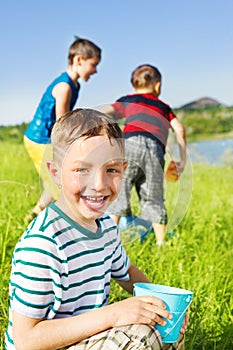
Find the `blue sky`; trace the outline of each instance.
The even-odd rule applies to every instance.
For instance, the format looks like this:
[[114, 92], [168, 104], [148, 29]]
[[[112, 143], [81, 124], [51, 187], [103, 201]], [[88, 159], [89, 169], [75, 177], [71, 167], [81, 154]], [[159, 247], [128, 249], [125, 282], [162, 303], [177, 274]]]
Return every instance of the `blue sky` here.
[[38, 1], [28, 0], [9, 0], [1, 3], [0, 20], [1, 61], [0, 68], [0, 125], [12, 125], [30, 121], [42, 94], [49, 83], [67, 67], [67, 51], [75, 35], [90, 39], [102, 48], [103, 58], [98, 68], [98, 74], [94, 76], [86, 83], [81, 81], [82, 89], [76, 106], [93, 107], [108, 103], [127, 93], [131, 93], [130, 74], [137, 65], [147, 63], [157, 66], [163, 75], [161, 99], [173, 107], [177, 107], [201, 97], [208, 96], [228, 105], [233, 105], [233, 0], [142, 0], [98, 0], [81, 1], [77, 0], [42, 0]]

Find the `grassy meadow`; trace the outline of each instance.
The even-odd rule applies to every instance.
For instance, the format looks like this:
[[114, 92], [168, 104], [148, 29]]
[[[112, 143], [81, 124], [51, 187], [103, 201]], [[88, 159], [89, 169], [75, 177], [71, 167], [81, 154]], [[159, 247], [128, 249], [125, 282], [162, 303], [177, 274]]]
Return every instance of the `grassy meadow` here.
[[[174, 211], [182, 216], [178, 226], [172, 227], [177, 236], [168, 240], [167, 244], [160, 248], [156, 246], [153, 234], [149, 235], [143, 245], [138, 239], [125, 240], [125, 247], [133, 263], [137, 264], [148, 276], [155, 283], [170, 285], [191, 290], [194, 294], [194, 298], [189, 310], [190, 323], [186, 333], [186, 350], [205, 350], [214, 349], [229, 350], [233, 349], [233, 235], [233, 167], [218, 168], [206, 165], [195, 165], [189, 173], [183, 174], [182, 181], [175, 184], [167, 184], [166, 191], [168, 213], [171, 217]], [[8, 309], [8, 282], [11, 265], [11, 256], [14, 246], [24, 229], [23, 218], [28, 210], [33, 206], [39, 195], [39, 181], [32, 164], [22, 144], [1, 140], [0, 145], [0, 157], [1, 161], [0, 180], [0, 296], [0, 350], [4, 349], [4, 332], [7, 325]], [[113, 281], [110, 301], [116, 301], [128, 296]], [[134, 194], [132, 200], [135, 213], [139, 211], [137, 199]]]

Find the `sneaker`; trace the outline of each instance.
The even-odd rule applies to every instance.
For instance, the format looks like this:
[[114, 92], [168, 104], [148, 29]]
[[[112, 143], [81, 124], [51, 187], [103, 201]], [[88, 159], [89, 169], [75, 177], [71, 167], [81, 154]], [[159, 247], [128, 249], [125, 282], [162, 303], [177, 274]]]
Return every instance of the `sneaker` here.
[[170, 238], [178, 237], [178, 235], [173, 232], [167, 231], [166, 234], [167, 237]]
[[145, 240], [149, 234], [154, 233], [153, 227], [152, 226], [147, 230], [145, 231], [141, 230], [143, 229], [139, 230], [140, 238], [141, 245], [143, 243], [144, 243]]
[[121, 216], [118, 226], [119, 227], [121, 231], [123, 231], [133, 226], [134, 226], [134, 221], [136, 217], [137, 216], [131, 215], [133, 216]]
[[156, 245], [160, 247], [162, 246], [167, 242], [163, 241], [156, 241]]
[[123, 216], [121, 217], [118, 225], [120, 230], [123, 231], [130, 228], [134, 228], [137, 233], [139, 234], [140, 238], [141, 243], [143, 243], [145, 240], [148, 234], [152, 233], [153, 232], [152, 223], [137, 216], [133, 215], [131, 216]]

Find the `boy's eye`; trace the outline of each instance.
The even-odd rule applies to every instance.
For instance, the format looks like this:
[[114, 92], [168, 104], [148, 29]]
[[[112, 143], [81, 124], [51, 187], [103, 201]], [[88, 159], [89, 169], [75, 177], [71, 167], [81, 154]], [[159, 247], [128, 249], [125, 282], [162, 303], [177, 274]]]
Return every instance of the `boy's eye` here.
[[120, 171], [116, 168], [110, 168], [106, 171], [108, 172], [113, 173], [117, 173]]
[[80, 174], [84, 174], [88, 172], [88, 169], [86, 168], [79, 168], [75, 170], [75, 172]]

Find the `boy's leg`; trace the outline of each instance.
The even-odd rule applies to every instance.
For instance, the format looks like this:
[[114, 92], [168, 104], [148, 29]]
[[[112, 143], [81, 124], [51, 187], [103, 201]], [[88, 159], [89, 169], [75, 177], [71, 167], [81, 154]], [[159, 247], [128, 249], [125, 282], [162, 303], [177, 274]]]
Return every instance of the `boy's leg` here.
[[165, 224], [153, 223], [153, 228], [155, 233], [156, 239], [156, 244], [159, 245], [163, 244], [165, 240], [166, 232], [166, 226]]
[[163, 179], [164, 175], [163, 171], [164, 165], [164, 152], [162, 147], [154, 141], [148, 139], [147, 141], [148, 145], [145, 160], [145, 173], [146, 181], [140, 185], [141, 205], [141, 217], [146, 220], [152, 221], [156, 239], [157, 244], [161, 244], [165, 240], [167, 217], [167, 213], [166, 209], [164, 205], [164, 198]]
[[137, 143], [137, 139], [131, 138], [125, 140], [125, 147], [126, 151], [125, 158], [128, 162], [128, 166], [124, 172], [121, 186], [121, 190], [116, 199], [113, 203], [109, 206], [108, 211], [111, 217], [115, 216], [115, 218], [122, 216], [132, 216], [130, 198], [133, 186], [135, 182], [135, 178], [137, 178], [139, 166], [138, 161], [140, 158], [140, 149], [141, 149]]
[[118, 327], [102, 332], [66, 349], [69, 350], [131, 350], [163, 350], [162, 346], [160, 334], [154, 327], [145, 325], [130, 325], [128, 326]]
[[24, 144], [25, 148], [33, 162], [35, 168], [39, 175], [40, 179], [40, 185], [42, 194], [37, 203], [31, 211], [28, 214], [25, 219], [25, 221], [31, 221], [31, 219], [40, 213], [41, 209], [42, 210], [55, 199], [59, 197], [59, 190], [57, 186], [53, 181], [47, 167], [46, 162], [47, 160], [51, 160], [53, 157], [51, 144], [38, 144], [30, 140], [24, 135]]

